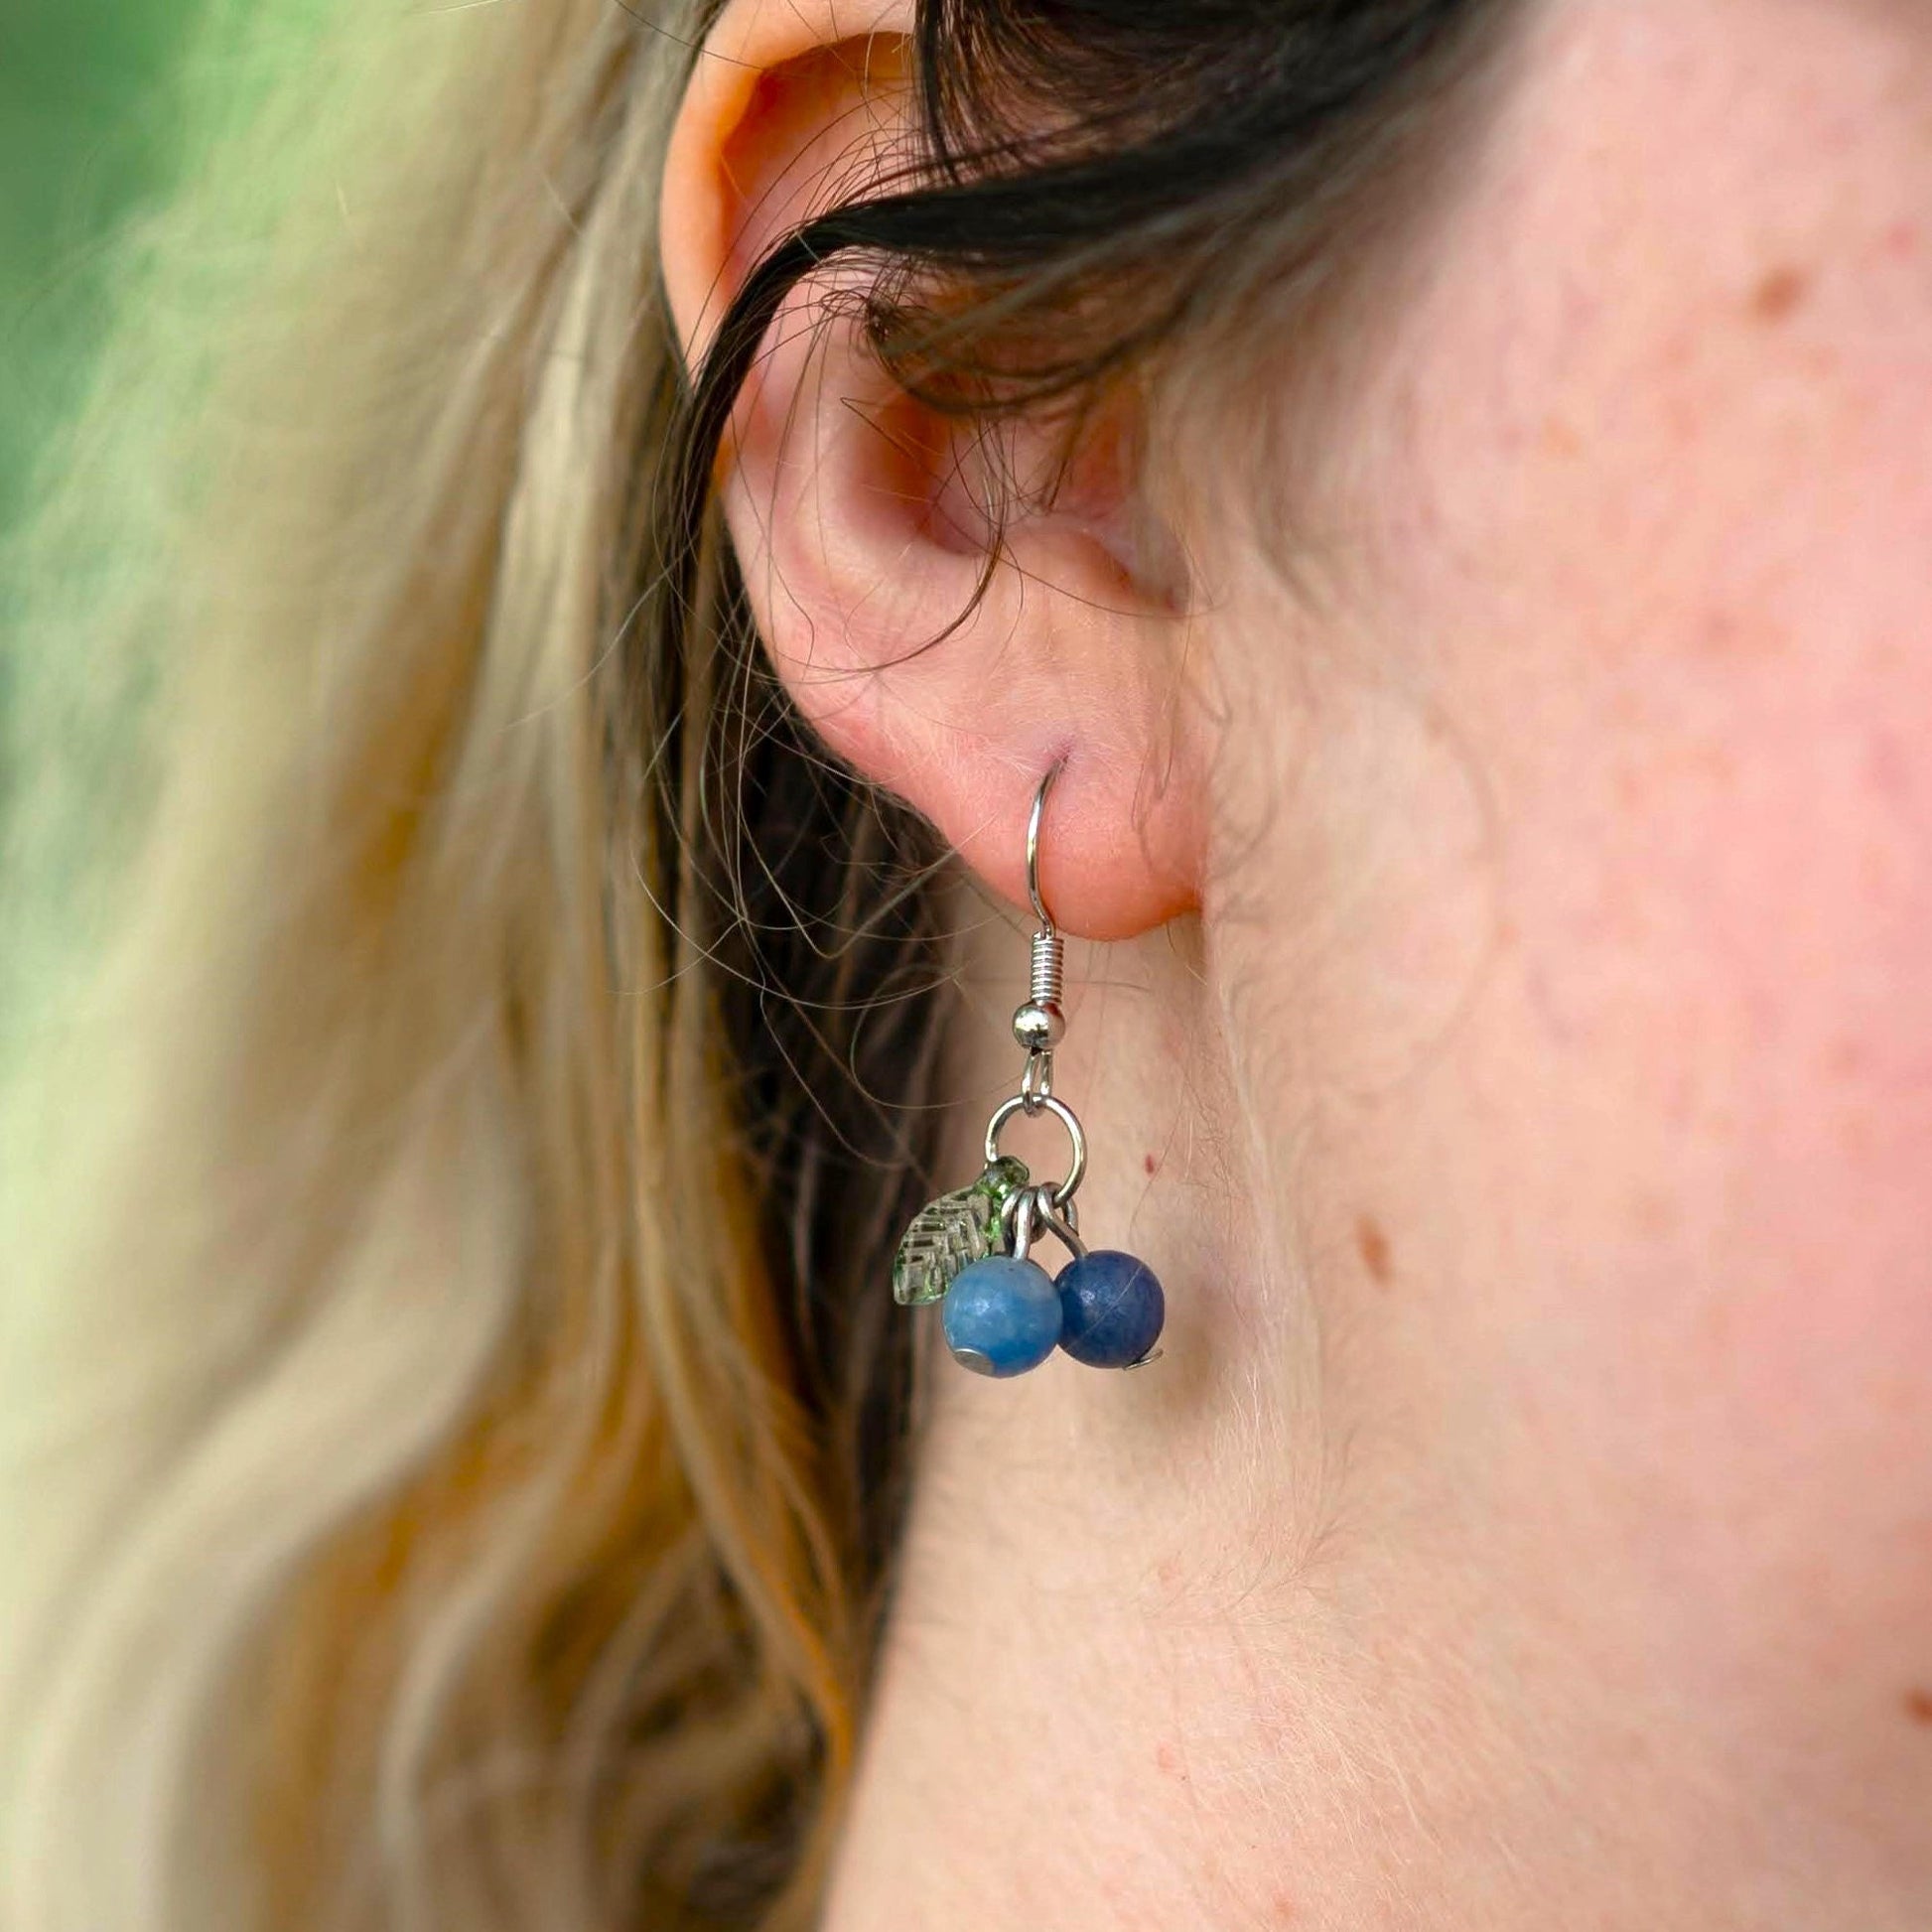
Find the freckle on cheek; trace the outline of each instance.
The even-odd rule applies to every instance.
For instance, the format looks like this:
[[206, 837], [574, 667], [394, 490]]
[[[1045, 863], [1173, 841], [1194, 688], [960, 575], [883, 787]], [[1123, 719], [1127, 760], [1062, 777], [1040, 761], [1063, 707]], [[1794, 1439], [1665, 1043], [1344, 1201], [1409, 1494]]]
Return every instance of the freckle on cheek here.
[[1542, 448], [1551, 455], [1562, 458], [1575, 458], [1582, 454], [1584, 447], [1583, 438], [1576, 428], [1560, 417], [1552, 416], [1545, 423], [1541, 438]]
[[1393, 1279], [1393, 1264], [1390, 1244], [1384, 1231], [1371, 1217], [1364, 1215], [1358, 1221], [1356, 1231], [1357, 1250], [1369, 1275], [1379, 1286], [1388, 1287]]
[[1906, 1716], [1913, 1724], [1925, 1727], [1932, 1728], [1932, 1691], [1922, 1687], [1916, 1687], [1907, 1693], [1903, 1702]]
[[1810, 278], [1798, 268], [1783, 264], [1769, 272], [1759, 283], [1751, 299], [1751, 310], [1760, 321], [1768, 325], [1776, 325], [1790, 318], [1803, 303], [1810, 290]]
[[1660, 1192], [1646, 1190], [1636, 1195], [1631, 1204], [1632, 1221], [1638, 1233], [1647, 1238], [1658, 1239], [1674, 1233], [1681, 1223], [1681, 1212], [1670, 1196]]
[[1837, 1080], [1855, 1080], [1865, 1072], [1869, 1057], [1863, 1041], [1847, 1036], [1833, 1042], [1826, 1055], [1826, 1068], [1829, 1075]]
[[1725, 608], [1713, 608], [1702, 615], [1692, 635], [1692, 646], [1702, 654], [1716, 658], [1760, 658], [1774, 656], [1784, 647], [1785, 640], [1773, 623], [1757, 614], [1746, 615]]

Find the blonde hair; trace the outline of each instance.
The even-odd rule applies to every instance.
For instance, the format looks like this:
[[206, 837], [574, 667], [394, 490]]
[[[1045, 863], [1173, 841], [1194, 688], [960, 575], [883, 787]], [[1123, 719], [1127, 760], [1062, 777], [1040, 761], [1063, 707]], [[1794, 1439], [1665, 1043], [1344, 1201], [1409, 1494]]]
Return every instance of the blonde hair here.
[[[235, 110], [182, 159], [183, 184], [128, 275], [128, 322], [13, 578], [32, 622], [16, 639], [12, 826], [0, 1470], [9, 1550], [0, 1571], [0, 1922], [9, 1932], [224, 1927], [804, 1925], [852, 1754], [901, 1437], [899, 1347], [859, 1319], [839, 1361], [802, 1361], [792, 1298], [817, 1265], [782, 1239], [850, 1203], [807, 1176], [811, 1134], [773, 1156], [720, 1037], [758, 1026], [759, 987], [727, 957], [714, 796], [764, 730], [728, 593], [714, 587], [682, 661], [649, 661], [652, 469], [679, 378], [654, 267], [658, 163], [706, 0], [658, 8], [650, 25], [605, 0], [423, 9], [335, 5], [325, 27], [217, 9], [196, 88]], [[879, 865], [897, 864], [895, 821], [855, 789], [832, 802]], [[929, 988], [916, 988], [898, 1050], [913, 1094], [930, 1059]], [[878, 1143], [882, 1228], [917, 1148], [901, 1125]], [[825, 986], [851, 990], [852, 958], [808, 934]], [[821, 1011], [811, 1026], [834, 1061], [853, 1044]]]
[[807, 1925], [848, 1776], [909, 1457], [910, 1330], [883, 1292], [892, 1239], [920, 1198], [947, 998], [930, 835], [818, 753], [760, 663], [709, 487], [736, 389], [786, 293], [835, 255], [864, 262], [872, 347], [935, 409], [1063, 411], [1069, 440], [1114, 378], [1148, 381], [1152, 445], [1196, 390], [1165, 379], [1190, 357], [1231, 395], [1241, 360], [1327, 322], [1429, 168], [1472, 61], [1518, 0], [1122, 4], [1111, 33], [1011, 0], [920, 6], [914, 31], [918, 177], [813, 215], [750, 271], [687, 392], [658, 290], [654, 227], [662, 146], [712, 0], [661, 0], [647, 22], [609, 0], [457, 0], [397, 19], [390, 0], [299, 0], [325, 23], [253, 25], [254, 0], [218, 0], [201, 93], [239, 106], [182, 158], [183, 188], [127, 275], [127, 324], [10, 575], [13, 598], [7, 818], [0, 1433], [0, 1932]]

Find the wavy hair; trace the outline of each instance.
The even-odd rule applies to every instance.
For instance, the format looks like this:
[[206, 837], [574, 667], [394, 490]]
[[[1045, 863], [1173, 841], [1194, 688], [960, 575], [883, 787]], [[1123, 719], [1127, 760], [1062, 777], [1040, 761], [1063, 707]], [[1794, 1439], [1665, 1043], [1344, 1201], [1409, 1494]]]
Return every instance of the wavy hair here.
[[11, 1932], [175, 1932], [175, 1928], [798, 1928], [810, 1923], [857, 1737], [906, 1482], [915, 1412], [908, 1330], [883, 1291], [892, 1239], [923, 1191], [948, 1005], [943, 861], [922, 825], [817, 749], [760, 662], [712, 495], [723, 421], [782, 297], [835, 258], [866, 264], [873, 342], [924, 393], [980, 415], [1076, 401], [1125, 371], [1181, 363], [1209, 336], [1295, 326], [1413, 163], [1489, 0], [923, 0], [914, 39], [919, 146], [911, 174], [806, 222], [751, 277], [696, 383], [686, 382], [656, 280], [655, 212], [662, 151], [711, 0], [563, 0], [411, 13], [351, 0], [263, 24], [229, 0], [202, 43], [177, 190], [128, 246], [121, 331], [10, 561], [1, 1455], [8, 1554], [0, 1584], [0, 1922]]

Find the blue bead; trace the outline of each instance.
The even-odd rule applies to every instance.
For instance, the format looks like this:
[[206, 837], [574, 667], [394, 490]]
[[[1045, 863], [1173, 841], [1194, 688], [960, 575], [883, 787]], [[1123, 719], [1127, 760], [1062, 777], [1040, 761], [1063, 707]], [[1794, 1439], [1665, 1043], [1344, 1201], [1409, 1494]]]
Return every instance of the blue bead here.
[[1096, 1250], [1066, 1265], [1056, 1283], [1062, 1310], [1061, 1347], [1082, 1364], [1103, 1368], [1127, 1368], [1139, 1363], [1155, 1348], [1165, 1322], [1165, 1294], [1158, 1279], [1142, 1260], [1122, 1252]]
[[1061, 1302], [1052, 1280], [1035, 1263], [997, 1255], [970, 1264], [955, 1278], [944, 1297], [942, 1313], [945, 1336], [954, 1358], [973, 1371], [998, 1378], [1017, 1376], [1038, 1366], [1052, 1351], [1061, 1334]]

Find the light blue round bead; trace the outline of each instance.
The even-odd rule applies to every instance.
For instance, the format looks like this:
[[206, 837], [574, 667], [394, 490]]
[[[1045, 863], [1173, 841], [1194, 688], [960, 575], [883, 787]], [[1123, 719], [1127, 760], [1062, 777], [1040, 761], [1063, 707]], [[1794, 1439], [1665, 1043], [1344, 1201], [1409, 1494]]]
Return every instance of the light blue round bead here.
[[1034, 1262], [996, 1255], [970, 1264], [954, 1279], [943, 1300], [942, 1314], [945, 1337], [955, 1359], [975, 1372], [1002, 1379], [1023, 1374], [1043, 1362], [1061, 1338], [1062, 1301], [1051, 1279]]

